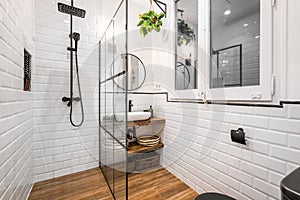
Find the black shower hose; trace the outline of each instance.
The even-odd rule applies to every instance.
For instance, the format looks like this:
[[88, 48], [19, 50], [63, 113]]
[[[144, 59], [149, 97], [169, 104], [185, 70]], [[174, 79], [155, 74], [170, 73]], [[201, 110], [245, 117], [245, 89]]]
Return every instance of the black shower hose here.
[[[79, 124], [75, 124], [73, 121], [73, 116], [72, 118], [73, 110], [73, 76], [71, 76], [70, 81], [70, 114], [70, 121], [73, 127], [79, 127], [83, 124], [84, 120], [84, 111], [82, 97], [80, 82], [78, 64], [78, 55], [76, 50], [75, 53], [75, 62], [77, 77], [78, 88], [80, 100], [81, 108], [81, 112], [82, 118], [80, 123]], [[73, 66], [71, 69], [73, 73]], [[71, 74], [73, 74], [72, 72]]]

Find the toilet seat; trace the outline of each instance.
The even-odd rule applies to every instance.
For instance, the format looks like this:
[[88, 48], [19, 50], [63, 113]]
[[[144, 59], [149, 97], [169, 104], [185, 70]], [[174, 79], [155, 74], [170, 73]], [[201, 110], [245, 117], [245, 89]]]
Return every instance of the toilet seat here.
[[225, 195], [224, 194], [216, 193], [205, 193], [203, 194], [202, 194], [195, 198], [197, 199], [194, 200], [237, 200], [233, 198]]

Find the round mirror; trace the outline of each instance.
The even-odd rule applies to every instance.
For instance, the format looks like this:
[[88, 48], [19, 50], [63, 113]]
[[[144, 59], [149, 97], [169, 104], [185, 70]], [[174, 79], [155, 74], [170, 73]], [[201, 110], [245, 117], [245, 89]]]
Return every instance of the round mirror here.
[[[139, 58], [135, 55], [131, 54], [127, 54], [128, 56], [128, 91], [133, 91], [138, 89], [144, 84], [146, 77], [146, 70], [145, 66], [141, 60], [140, 58]], [[124, 72], [126, 65], [126, 55], [122, 54], [115, 59], [114, 63], [114, 67], [112, 67], [112, 76], [118, 74], [122, 74], [122, 72]], [[125, 90], [126, 86], [125, 87], [126, 80], [126, 76], [124, 75], [122, 76], [118, 76], [114, 79], [114, 83], [120, 88], [124, 90]]]

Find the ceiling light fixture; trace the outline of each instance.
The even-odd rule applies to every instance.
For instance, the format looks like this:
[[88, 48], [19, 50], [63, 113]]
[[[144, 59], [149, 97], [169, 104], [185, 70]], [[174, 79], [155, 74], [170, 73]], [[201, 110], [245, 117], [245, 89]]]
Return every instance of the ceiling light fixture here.
[[231, 9], [230, 11], [229, 9], [225, 11], [224, 14], [225, 16], [226, 14], [226, 16], [231, 14]]

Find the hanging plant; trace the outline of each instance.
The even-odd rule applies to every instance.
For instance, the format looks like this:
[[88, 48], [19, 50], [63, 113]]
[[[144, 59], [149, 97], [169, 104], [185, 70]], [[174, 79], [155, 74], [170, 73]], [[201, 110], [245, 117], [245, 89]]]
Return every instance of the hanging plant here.
[[152, 0], [150, 0], [150, 10], [147, 12], [143, 14], [139, 14], [139, 20], [140, 20], [137, 25], [139, 28], [140, 26], [140, 35], [144, 37], [150, 32], [153, 30], [157, 31], [155, 32], [160, 32], [161, 28], [162, 24], [163, 26], [162, 18], [166, 16], [165, 15], [164, 13], [157, 14], [152, 8]]
[[178, 46], [182, 46], [185, 42], [185, 45], [187, 45], [192, 41], [196, 40], [196, 36], [193, 29], [190, 27], [188, 23], [187, 23], [182, 19], [178, 19]]

